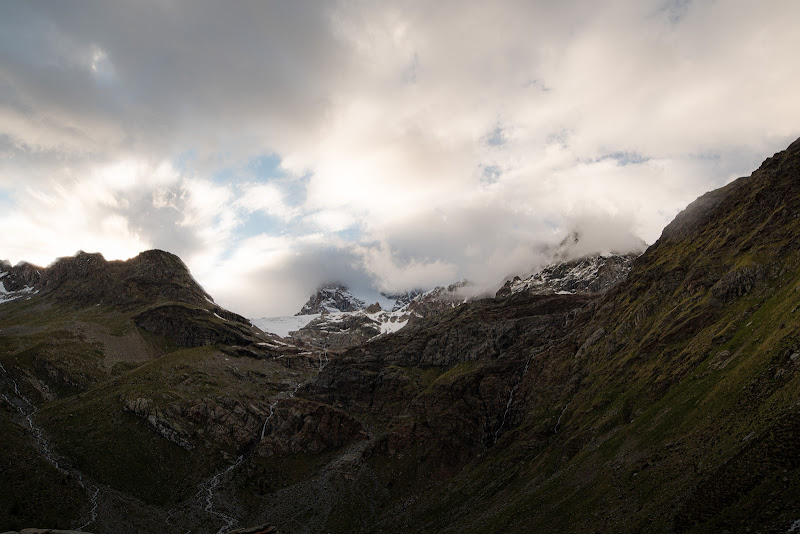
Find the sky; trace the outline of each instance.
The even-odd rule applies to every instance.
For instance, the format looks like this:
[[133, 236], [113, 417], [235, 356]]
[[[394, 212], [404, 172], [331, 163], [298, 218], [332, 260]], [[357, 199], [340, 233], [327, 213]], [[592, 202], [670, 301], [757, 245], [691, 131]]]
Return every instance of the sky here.
[[126, 259], [153, 247], [176, 253], [219, 304], [249, 317], [294, 314], [319, 284], [338, 281], [360, 290], [402, 291], [471, 279], [477, 291], [492, 293], [510, 276], [527, 274], [546, 263], [550, 248], [574, 230], [584, 233], [586, 250], [613, 251], [656, 240], [667, 223], [694, 198], [753, 170], [800, 135], [800, 107], [797, 103], [800, 3], [794, 0], [446, 1], [257, 1], [149, 0], [110, 2], [76, 0], [69, 2], [4, 1], [0, 6], [0, 258], [45, 265], [81, 250], [101, 253], [108, 259]]

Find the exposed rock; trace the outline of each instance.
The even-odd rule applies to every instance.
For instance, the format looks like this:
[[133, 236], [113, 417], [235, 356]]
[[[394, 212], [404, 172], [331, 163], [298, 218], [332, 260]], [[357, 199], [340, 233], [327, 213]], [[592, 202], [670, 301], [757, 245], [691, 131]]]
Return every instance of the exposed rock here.
[[330, 450], [334, 450], [353, 442], [366, 438], [366, 433], [359, 422], [345, 412], [326, 405], [299, 399], [293, 399], [279, 403], [275, 409], [274, 414], [266, 424], [264, 438], [257, 444], [256, 454], [267, 457], [304, 453], [315, 454]]
[[391, 293], [381, 292], [382, 295], [387, 298], [396, 301], [391, 311], [397, 311], [404, 307], [417, 297], [426, 291], [422, 289], [415, 289], [400, 293]]
[[126, 307], [152, 303], [161, 300], [185, 302], [201, 306], [214, 301], [193, 278], [185, 264], [175, 255], [159, 250], [148, 250], [127, 261], [106, 261], [101, 254], [80, 251], [73, 257], [60, 258], [46, 268], [31, 267], [27, 269], [29, 279], [33, 280], [37, 271], [40, 277], [35, 281], [35, 287], [52, 298], [75, 305], [102, 304]]
[[347, 312], [361, 310], [366, 308], [366, 304], [361, 300], [354, 296], [346, 286], [339, 284], [320, 287], [314, 295], [313, 294], [302, 308], [296, 315], [307, 315], [336, 312]]
[[138, 398], [134, 399], [123, 399], [123, 410], [133, 413], [142, 419], [161, 436], [187, 450], [194, 449], [193, 445], [187, 441], [187, 433], [174, 421], [169, 421], [165, 419], [163, 413], [156, 407], [151, 399], [145, 398]]
[[775, 279], [780, 271], [774, 266], [770, 269], [763, 265], [758, 264], [754, 264], [735, 268], [724, 275], [711, 287], [712, 294], [716, 297], [724, 301], [729, 301], [742, 296], [749, 292], [759, 284], [767, 279]]
[[8, 292], [19, 291], [25, 288], [34, 288], [38, 283], [41, 277], [41, 272], [45, 269], [25, 262], [21, 262], [12, 267], [8, 261], [5, 260], [0, 263], [0, 281]]
[[373, 338], [381, 333], [381, 323], [365, 314], [357, 313], [358, 314], [324, 315], [314, 320], [299, 330], [291, 333], [292, 338], [315, 348], [321, 349], [340, 350], [360, 345]]
[[257, 434], [264, 417], [269, 409], [258, 409], [251, 405], [246, 405], [237, 399], [228, 397], [211, 399], [207, 397], [196, 401], [183, 413], [183, 417], [201, 428], [203, 432], [211, 437], [218, 443], [224, 443], [238, 448], [251, 441]]
[[541, 294], [565, 292], [574, 293], [590, 293], [605, 292], [625, 278], [630, 270], [638, 254], [626, 254], [622, 255], [600, 255], [569, 261], [562, 261], [549, 266], [525, 279], [518, 277], [508, 281], [504, 285], [496, 294], [496, 298], [504, 298], [523, 291], [534, 294]]
[[427, 317], [453, 308], [470, 300], [467, 289], [472, 284], [468, 281], [465, 280], [445, 286], [439, 286], [433, 289], [419, 294], [412, 299], [409, 304], [400, 310], [408, 312], [412, 321], [421, 318]]
[[445, 287], [441, 286], [426, 292], [412, 292], [415, 296], [403, 307], [390, 312], [381, 310], [378, 302], [365, 309], [352, 312], [323, 314], [297, 331], [290, 332], [290, 338], [319, 349], [344, 350], [361, 345], [383, 334], [398, 331], [408, 323], [452, 309], [468, 300], [462, 292], [469, 283], [465, 281]]

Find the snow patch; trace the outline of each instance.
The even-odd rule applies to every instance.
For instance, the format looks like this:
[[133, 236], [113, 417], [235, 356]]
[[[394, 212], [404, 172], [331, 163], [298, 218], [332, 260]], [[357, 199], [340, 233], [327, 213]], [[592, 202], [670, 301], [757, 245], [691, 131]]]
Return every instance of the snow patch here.
[[7, 291], [3, 283], [4, 282], [0, 282], [0, 304], [12, 301], [27, 295], [29, 299], [31, 294], [32, 295], [39, 293], [39, 289], [34, 291], [34, 287], [27, 286], [17, 291]]
[[319, 314], [312, 314], [308, 315], [267, 317], [251, 319], [251, 323], [263, 331], [275, 334], [281, 337], [287, 337], [289, 332], [298, 330], [305, 326], [313, 320], [321, 316]]
[[398, 331], [407, 325], [409, 319], [402, 321], [389, 321], [382, 324], [381, 329], [381, 334], [386, 334], [393, 333]]

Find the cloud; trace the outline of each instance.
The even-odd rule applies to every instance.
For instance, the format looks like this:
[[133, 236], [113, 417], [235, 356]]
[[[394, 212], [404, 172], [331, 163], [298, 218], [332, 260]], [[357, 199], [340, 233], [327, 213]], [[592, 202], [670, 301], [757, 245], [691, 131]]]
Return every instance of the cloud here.
[[3, 196], [3, 255], [40, 262], [84, 248], [121, 258], [152, 246], [179, 253], [216, 298], [237, 310], [293, 312], [317, 284], [330, 280], [399, 289], [471, 278], [488, 291], [508, 275], [527, 273], [545, 261], [545, 250], [579, 225], [598, 231], [587, 241], [599, 247], [611, 246], [623, 230], [652, 243], [675, 214], [698, 195], [748, 172], [797, 136], [800, 117], [793, 90], [800, 80], [792, 54], [800, 45], [794, 26], [800, 7], [776, 0], [759, 3], [655, 0], [563, 3], [545, 1], [457, 2], [239, 2], [225, 6], [212, 2], [150, 0], [129, 4], [7, 2], [0, 25], [0, 192]]
[[286, 204], [285, 196], [282, 190], [274, 184], [269, 183], [265, 184], [253, 183], [255, 184], [247, 184], [242, 187], [241, 195], [236, 201], [236, 205], [250, 212], [257, 211], [261, 211], [267, 214], [275, 216], [287, 221], [292, 219], [299, 214], [299, 210]]

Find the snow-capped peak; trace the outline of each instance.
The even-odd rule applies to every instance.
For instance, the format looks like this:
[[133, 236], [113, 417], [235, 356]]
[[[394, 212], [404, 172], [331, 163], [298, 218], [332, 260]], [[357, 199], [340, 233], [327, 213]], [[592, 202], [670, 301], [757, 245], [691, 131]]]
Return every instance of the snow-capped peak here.
[[497, 292], [497, 297], [503, 297], [522, 292], [527, 292], [537, 294], [556, 293], [560, 294], [569, 293], [589, 293], [606, 291], [618, 283], [626, 277], [632, 266], [634, 260], [639, 254], [600, 254], [571, 261], [559, 261], [524, 279], [517, 277], [506, 282], [504, 286]]
[[[623, 236], [615, 240], [607, 237], [603, 240], [591, 237], [587, 238], [582, 231], [576, 230], [569, 233], [552, 251], [550, 264], [525, 278], [515, 277], [507, 282], [497, 293], [496, 297], [504, 297], [521, 292], [528, 292], [537, 294], [552, 293], [572, 293], [603, 292], [615, 285], [626, 277], [634, 261], [646, 248], [646, 243], [632, 236]], [[597, 243], [604, 243], [608, 246], [597, 247]]]
[[331, 284], [319, 288], [314, 295], [312, 295], [297, 315], [309, 315], [326, 313], [347, 312], [356, 311], [366, 308], [367, 304], [362, 300], [358, 298], [345, 286], [341, 284]]

